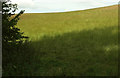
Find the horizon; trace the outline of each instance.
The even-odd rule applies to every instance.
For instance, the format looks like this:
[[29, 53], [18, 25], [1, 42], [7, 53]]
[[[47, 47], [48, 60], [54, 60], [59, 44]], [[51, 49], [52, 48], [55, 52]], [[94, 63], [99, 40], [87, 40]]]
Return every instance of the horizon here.
[[20, 10], [25, 10], [25, 13], [52, 13], [67, 12], [75, 11], [84, 10], [97, 8], [110, 6], [115, 5], [117, 5], [119, 2], [119, 0], [113, 0], [115, 1], [111, 0], [108, 1], [104, 0], [100, 0], [102, 1], [96, 0], [50, 0], [52, 1], [48, 0], [50, 1], [46, 0], [27, 0], [23, 1], [19, 0], [11, 0], [13, 4], [14, 3], [18, 4], [18, 11], [17, 9], [16, 13], [19, 13]]
[[[119, 4], [117, 4], [115, 5], [105, 6], [101, 7], [93, 8], [81, 10], [76, 10], [70, 11], [58, 12], [40, 12], [40, 14], [48, 14], [61, 13], [67, 13], [74, 12], [78, 12], [82, 11], [91, 10], [103, 8], [116, 6], [119, 6]], [[26, 12], [23, 14], [39, 14], [39, 12], [37, 12], [35, 13], [36, 12], [31, 13], [33, 12], [27, 13]], [[14, 14], [17, 14], [21, 11], [18, 12]]]
[[[53, 13], [51, 14], [58, 13], [65, 13], [76, 12], [88, 10], [92, 10], [102, 8], [110, 7], [115, 6], [119, 6], [119, 4], [115, 5], [113, 5], [100, 7], [87, 9], [81, 10], [68, 11], [60, 12], [42, 12], [44, 13], [41, 12], [40, 14], [50, 14]], [[32, 12], [28, 13], [23, 13], [26, 14], [32, 14]], [[36, 12], [35, 14], [37, 14]], [[33, 11], [33, 13], [34, 13], [34, 12]], [[39, 12], [38, 11], [38, 13], [39, 13]]]

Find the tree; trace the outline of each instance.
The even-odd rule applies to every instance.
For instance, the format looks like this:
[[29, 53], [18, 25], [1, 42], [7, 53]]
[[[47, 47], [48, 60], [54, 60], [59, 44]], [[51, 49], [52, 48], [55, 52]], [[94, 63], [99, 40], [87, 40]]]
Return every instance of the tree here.
[[15, 14], [15, 13], [18, 8], [17, 9], [17, 4], [12, 4], [10, 0], [5, 0], [7, 1], [2, 2], [2, 38], [3, 48], [5, 47], [3, 46], [8, 46], [8, 44], [13, 44], [17, 45], [17, 44], [21, 43], [29, 37], [23, 36], [23, 32], [20, 32], [20, 29], [16, 26], [20, 16], [24, 13], [24, 10], [22, 10], [17, 14]]

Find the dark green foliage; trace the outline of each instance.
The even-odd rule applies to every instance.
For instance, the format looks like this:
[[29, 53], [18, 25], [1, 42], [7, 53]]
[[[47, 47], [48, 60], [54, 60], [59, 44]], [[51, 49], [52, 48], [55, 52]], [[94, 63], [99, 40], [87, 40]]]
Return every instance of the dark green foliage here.
[[[15, 59], [18, 59], [18, 55], [16, 58], [14, 58], [15, 55], [20, 53], [24, 53], [27, 51], [23, 49], [27, 48], [26, 42], [28, 38], [29, 37], [27, 37], [22, 34], [24, 33], [19, 31], [21, 30], [16, 26], [20, 16], [24, 13], [24, 10], [23, 10], [17, 14], [15, 14], [15, 13], [17, 9], [17, 4], [13, 4], [8, 0], [4, 1], [6, 2], [2, 2], [2, 53], [3, 51], [2, 56], [3, 56], [2, 61], [3, 66], [2, 69], [3, 73], [6, 73], [9, 69], [14, 67], [14, 69], [16, 68], [15, 65], [12, 60]], [[10, 68], [6, 70], [6, 66], [8, 66], [11, 67]], [[10, 66], [9, 63], [9, 62], [13, 62], [12, 63]]]
[[28, 39], [28, 37], [23, 36], [23, 32], [20, 32], [20, 29], [16, 27], [17, 23], [19, 19], [19, 16], [24, 13], [24, 10], [23, 10], [19, 13], [16, 15], [15, 16], [15, 12], [18, 8], [17, 9], [17, 4], [13, 4], [8, 0], [2, 3], [2, 36], [3, 46], [7, 46], [5, 45], [13, 43], [11, 44], [17, 44], [23, 42], [23, 39], [24, 41], [27, 37]]
[[[22, 49], [16, 49], [21, 52], [16, 53], [9, 55], [7, 54], [5, 55], [9, 57], [3, 60], [7, 60], [7, 64], [5, 67], [3, 74], [3, 76], [116, 76], [118, 73], [118, 48], [118, 34], [116, 31], [113, 35], [113, 30], [117, 30], [117, 26], [113, 26], [115, 27], [108, 27], [101, 29], [88, 30], [84, 30], [80, 32], [76, 31], [67, 33], [61, 35], [57, 35], [54, 37], [52, 37], [46, 36], [42, 39], [38, 41], [32, 41], [30, 44], [26, 43], [26, 46], [22, 47]], [[25, 47], [28, 45], [29, 45], [29, 47]]]

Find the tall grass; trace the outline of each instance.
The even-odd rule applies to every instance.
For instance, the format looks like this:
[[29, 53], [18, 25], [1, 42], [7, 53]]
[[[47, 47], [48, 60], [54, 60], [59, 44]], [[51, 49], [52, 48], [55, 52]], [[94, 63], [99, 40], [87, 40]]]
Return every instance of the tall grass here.
[[29, 36], [32, 40], [38, 40], [42, 37], [41, 36], [47, 35], [48, 36], [54, 36], [58, 34], [63, 34], [63, 33], [75, 31], [88, 30], [96, 28], [101, 28], [113, 26], [118, 26], [118, 6], [110, 6], [112, 7], [108, 7], [95, 9], [80, 11], [73, 12], [59, 13], [32, 13], [24, 14], [21, 18], [21, 19], [18, 24], [18, 25], [21, 29], [21, 30], [25, 32], [25, 34]]
[[117, 72], [118, 66], [118, 23], [117, 6], [110, 6], [112, 7], [108, 7], [96, 9], [82, 11], [59, 13], [34, 14], [25, 14], [22, 16], [20, 21], [18, 25], [20, 26], [21, 30], [25, 32], [26, 33], [24, 34], [29, 36], [31, 41], [29, 44], [27, 43], [21, 48], [17, 50], [17, 54], [16, 52], [12, 55], [10, 55], [3, 59], [6, 64], [4, 68], [3, 75], [6, 76], [12, 75], [31, 76], [115, 76], [119, 73]]

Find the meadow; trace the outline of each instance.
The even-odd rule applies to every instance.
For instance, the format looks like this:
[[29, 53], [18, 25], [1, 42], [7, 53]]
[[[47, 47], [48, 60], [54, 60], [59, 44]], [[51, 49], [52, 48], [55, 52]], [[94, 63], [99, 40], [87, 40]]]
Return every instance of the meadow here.
[[7, 66], [6, 64], [4, 71], [3, 69], [3, 75], [6, 76], [15, 76], [13, 75], [20, 76], [51, 76], [116, 76], [118, 73], [118, 7], [119, 6], [115, 5], [114, 6], [92, 9], [80, 11], [67, 12], [61, 13], [26, 13], [21, 16], [18, 25], [21, 30], [26, 35], [29, 37], [29, 43], [25, 44], [26, 46], [22, 47], [22, 49], [17, 49], [18, 52], [13, 52], [13, 54], [12, 55], [8, 55], [9, 58], [3, 58], [3, 62], [4, 60], [5, 64], [7, 60]]

